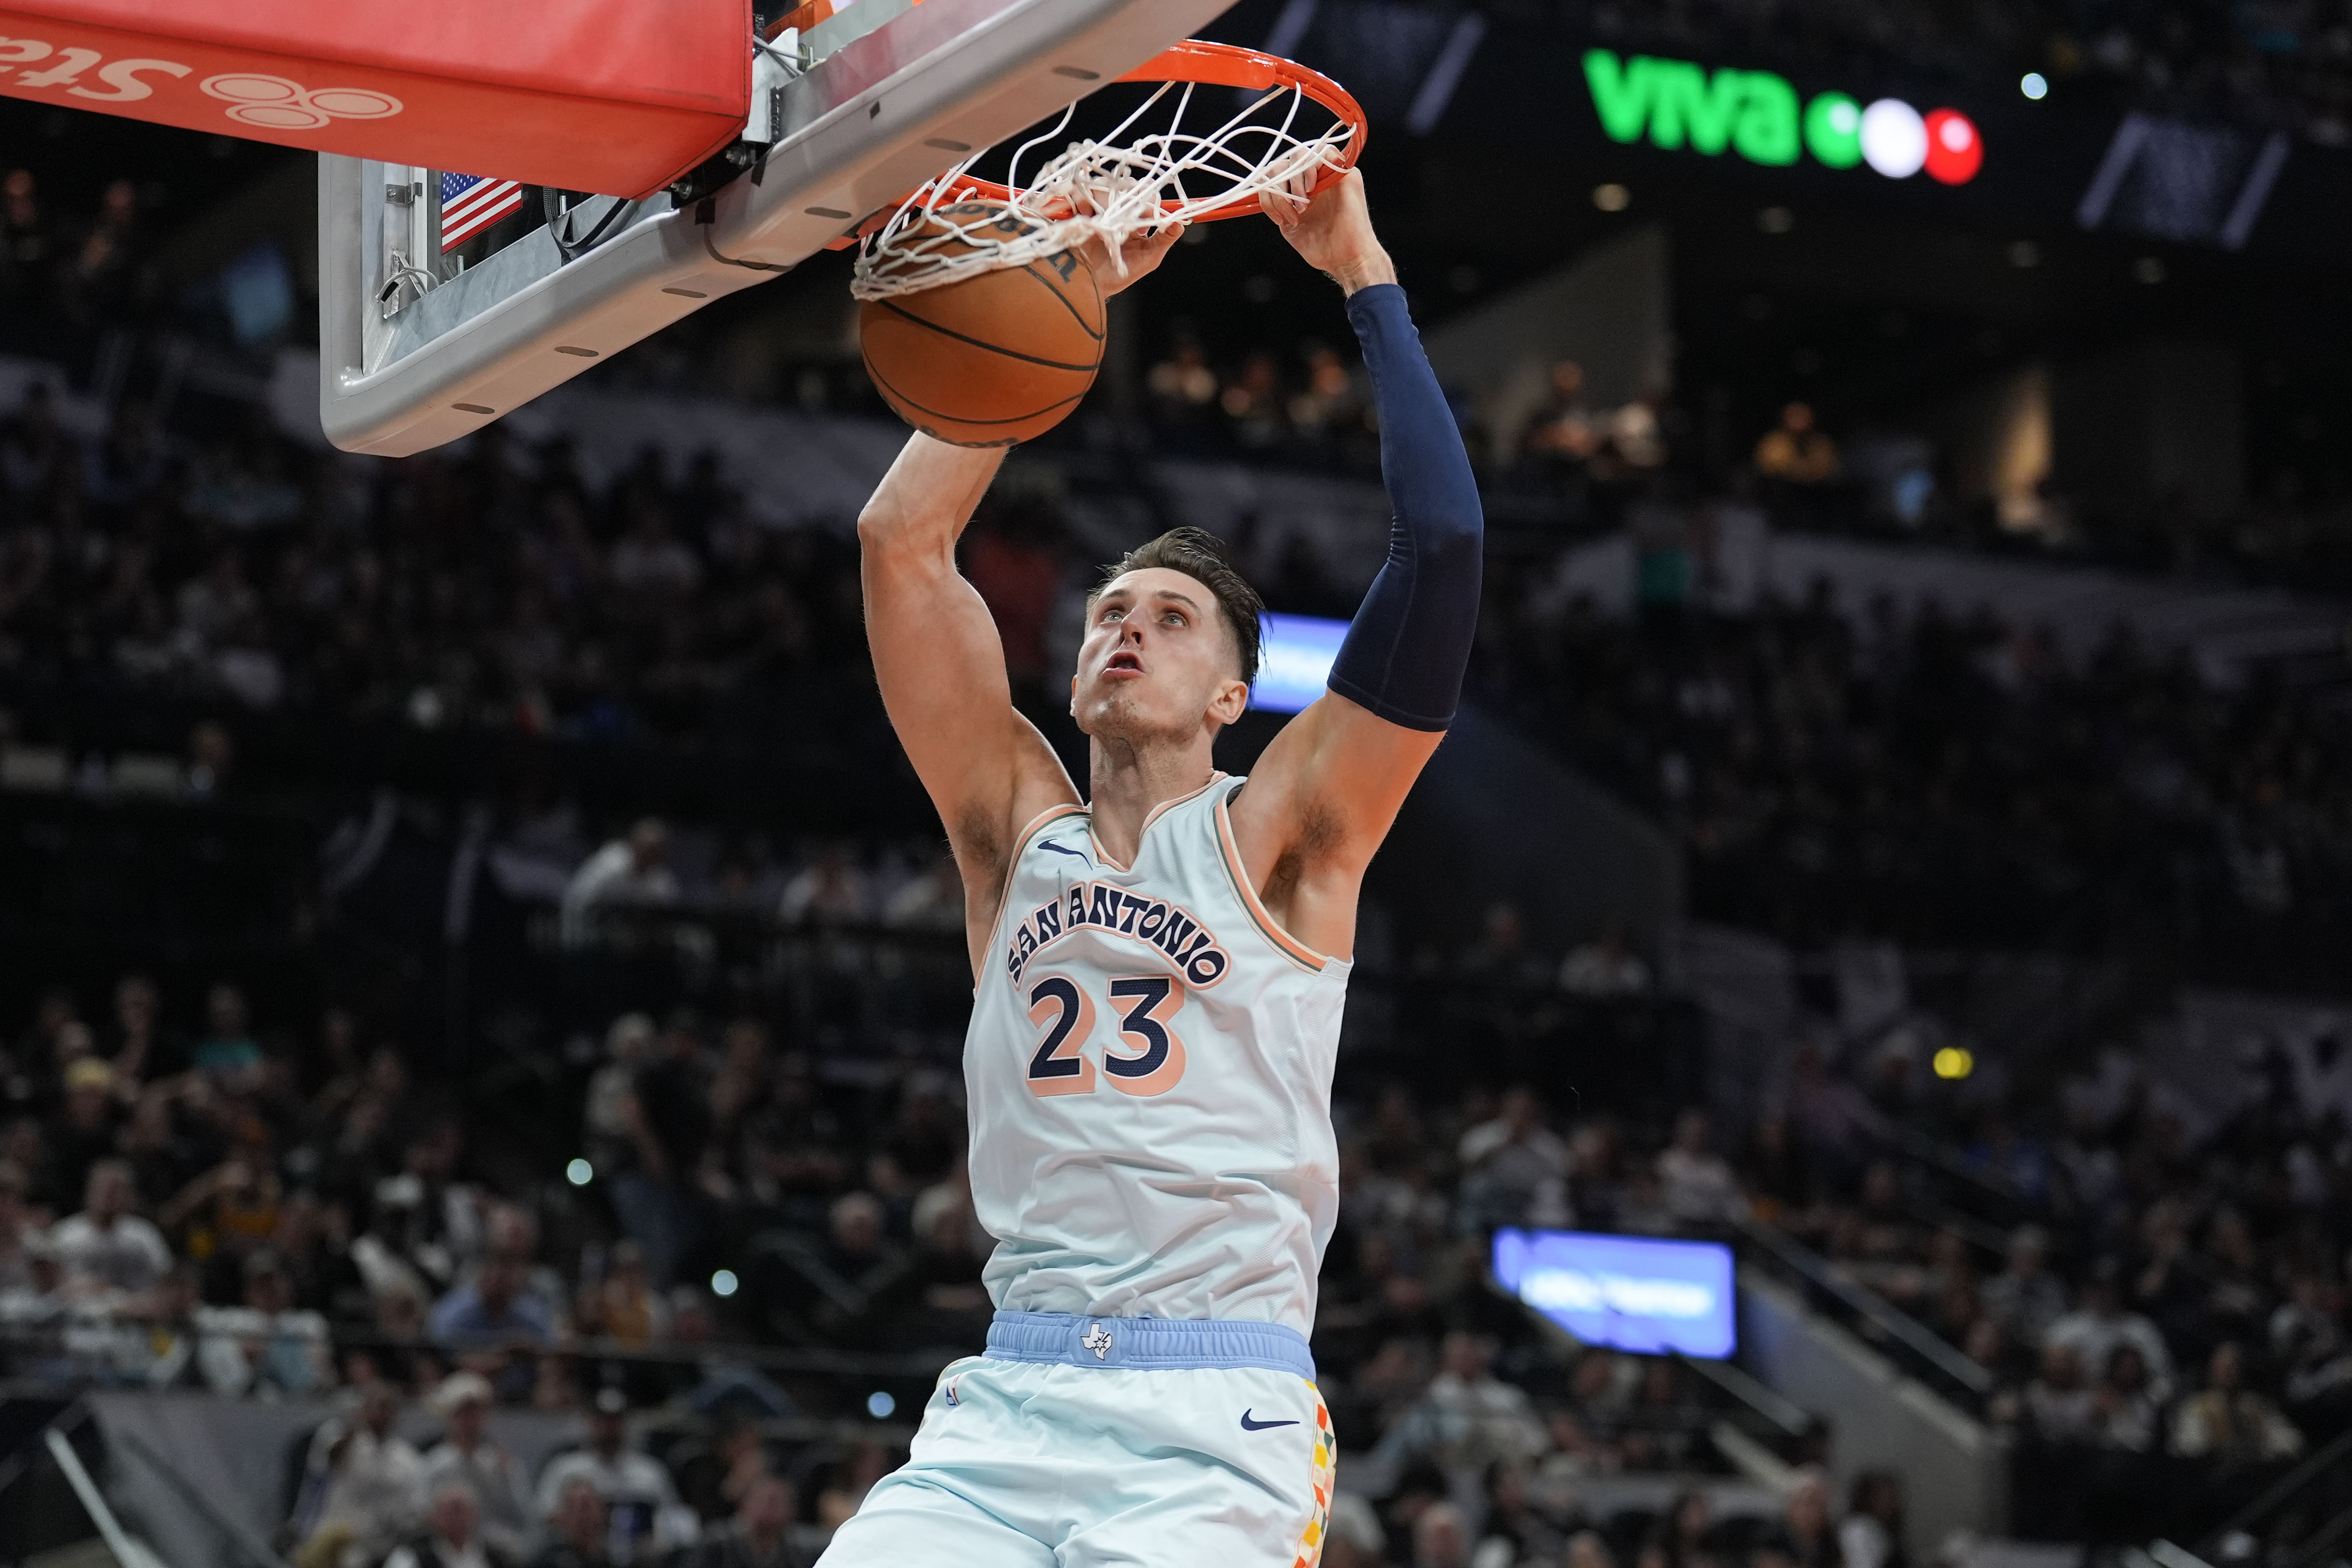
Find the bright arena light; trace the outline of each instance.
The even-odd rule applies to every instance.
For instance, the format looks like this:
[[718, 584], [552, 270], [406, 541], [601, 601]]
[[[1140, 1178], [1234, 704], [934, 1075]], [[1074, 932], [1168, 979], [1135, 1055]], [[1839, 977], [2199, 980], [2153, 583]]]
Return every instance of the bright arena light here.
[[1883, 99], [1873, 102], [1862, 112], [1860, 142], [1864, 160], [1876, 172], [1889, 178], [1905, 179], [1917, 173], [1927, 162], [1928, 148], [1927, 123], [1916, 109], [1899, 100]]
[[1981, 168], [1984, 153], [1982, 139], [1972, 122], [1963, 114], [1948, 108], [1933, 110], [1925, 121], [1927, 142], [1924, 167], [1930, 177], [1943, 184], [1956, 185], [1970, 181]]
[[895, 1397], [887, 1391], [876, 1391], [869, 1395], [865, 1405], [870, 1415], [877, 1419], [885, 1419], [894, 1413], [896, 1406]]
[[740, 1286], [738, 1278], [730, 1269], [721, 1268], [715, 1271], [710, 1279], [710, 1288], [714, 1295], [723, 1299], [732, 1297]]
[[2040, 100], [2047, 95], [2049, 85], [2045, 78], [2040, 72], [2028, 72], [2021, 79], [2020, 90], [2028, 100]]
[[594, 1174], [593, 1165], [584, 1158], [574, 1157], [567, 1165], [565, 1174], [570, 1184], [576, 1187], [584, 1186], [592, 1182]]
[[1972, 1053], [1962, 1047], [1947, 1046], [1938, 1049], [1932, 1058], [1932, 1068], [1937, 1077], [1950, 1081], [1968, 1078], [1973, 1071], [1974, 1062]]

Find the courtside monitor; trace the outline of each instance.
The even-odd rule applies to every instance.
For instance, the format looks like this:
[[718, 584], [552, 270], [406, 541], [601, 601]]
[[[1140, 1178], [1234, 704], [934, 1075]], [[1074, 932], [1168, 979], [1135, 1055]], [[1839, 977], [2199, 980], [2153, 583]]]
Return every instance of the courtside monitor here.
[[1494, 1237], [1492, 1267], [1496, 1279], [1507, 1289], [1583, 1342], [1638, 1353], [1679, 1353], [1710, 1359], [1728, 1358], [1736, 1351], [1736, 1296], [1731, 1252], [1720, 1244], [1576, 1232], [1502, 1228]]
[[1298, 712], [1323, 695], [1332, 665], [1350, 624], [1345, 620], [1265, 612], [1262, 616], [1262, 667], [1251, 695], [1250, 708], [1260, 710], [1287, 713]]

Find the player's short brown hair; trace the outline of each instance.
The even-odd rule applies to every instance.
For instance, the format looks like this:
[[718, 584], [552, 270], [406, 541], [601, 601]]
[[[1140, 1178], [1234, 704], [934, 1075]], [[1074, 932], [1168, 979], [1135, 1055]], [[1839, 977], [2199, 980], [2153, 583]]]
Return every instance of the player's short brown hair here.
[[1138, 547], [1104, 569], [1101, 579], [1087, 598], [1088, 613], [1108, 584], [1126, 573], [1150, 568], [1166, 568], [1192, 576], [1211, 591], [1236, 646], [1242, 679], [1254, 683], [1260, 669], [1263, 600], [1232, 563], [1223, 542], [1202, 529], [1181, 525]]

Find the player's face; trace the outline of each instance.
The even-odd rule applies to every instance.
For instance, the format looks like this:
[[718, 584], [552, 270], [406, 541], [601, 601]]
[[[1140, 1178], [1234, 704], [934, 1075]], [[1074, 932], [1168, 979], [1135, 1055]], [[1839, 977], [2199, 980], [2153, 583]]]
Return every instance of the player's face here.
[[1101, 593], [1093, 605], [1072, 690], [1072, 713], [1083, 731], [1097, 737], [1188, 736], [1202, 729], [1233, 722], [1247, 706], [1248, 686], [1237, 678], [1233, 639], [1207, 587], [1188, 574], [1168, 568], [1145, 568], [1121, 575]]

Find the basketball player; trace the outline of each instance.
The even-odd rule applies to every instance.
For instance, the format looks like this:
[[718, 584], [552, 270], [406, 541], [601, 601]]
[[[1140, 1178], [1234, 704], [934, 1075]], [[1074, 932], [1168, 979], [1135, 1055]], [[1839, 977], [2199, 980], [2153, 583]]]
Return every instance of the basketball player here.
[[[1465, 454], [1352, 172], [1310, 201], [1276, 192], [1264, 205], [1302, 258], [1341, 286], [1374, 385], [1393, 521], [1389, 554], [1339, 653], [1326, 694], [1286, 725], [1245, 782], [1213, 769], [1212, 742], [1245, 710], [1259, 657], [1259, 598], [1206, 535], [1182, 528], [1132, 551], [1091, 596], [1070, 711], [1089, 740], [1090, 789], [1081, 796], [1040, 733], [1012, 708], [1003, 655], [987, 608], [954, 567], [955, 543], [1003, 456], [913, 436], [860, 518], [866, 612], [879, 685], [895, 728], [945, 823], [964, 884], [976, 991], [966, 1048], [972, 1193], [979, 1222], [998, 1242], [984, 1276], [998, 1309], [985, 1352], [944, 1371], [905, 1467], [878, 1483], [823, 1557], [824, 1568], [1298, 1568], [1318, 1561], [1332, 1483], [1334, 1443], [1307, 1349], [1320, 1261], [1335, 1221], [1337, 1156], [1328, 1098], [1362, 874], [1455, 710], [1479, 596], [1484, 522]], [[1112, 290], [1150, 270], [1175, 235], [1131, 242], [1124, 275], [1096, 269]]]

